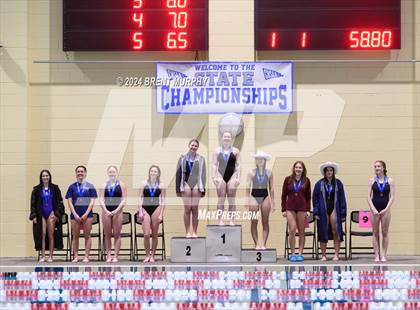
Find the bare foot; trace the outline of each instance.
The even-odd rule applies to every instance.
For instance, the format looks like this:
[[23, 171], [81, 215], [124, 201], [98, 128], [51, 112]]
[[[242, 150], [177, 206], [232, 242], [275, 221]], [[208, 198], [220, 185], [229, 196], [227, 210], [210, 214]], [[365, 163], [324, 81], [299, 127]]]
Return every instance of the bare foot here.
[[47, 261], [48, 263], [52, 263], [53, 262], [53, 258], [51, 257], [49, 257]]
[[231, 226], [235, 226], [234, 222], [231, 220], [229, 224]]
[[119, 261], [117, 256], [114, 256], [113, 260], [112, 258], [112, 263], [118, 263], [118, 261]]
[[72, 260], [73, 263], [77, 263], [79, 259], [77, 256], [73, 258], [75, 259]]
[[154, 261], [155, 263], [155, 259], [154, 256], [151, 256], [149, 262], [153, 263]]
[[381, 262], [387, 262], [387, 260], [385, 256], [381, 258]]
[[151, 257], [147, 256], [146, 257], [143, 261], [144, 263], [149, 262], [150, 262], [150, 258]]
[[380, 258], [379, 257], [375, 257], [375, 261], [374, 259], [375, 262], [380, 262]]
[[224, 226], [225, 225], [223, 221], [224, 220], [220, 220], [218, 225], [220, 226]]
[[191, 234], [189, 232], [186, 234], [186, 238], [191, 238]]
[[266, 246], [263, 246], [259, 248], [262, 250], [266, 250]]
[[85, 263], [88, 263], [89, 261], [89, 257], [86, 257], [86, 255], [83, 259], [84, 264]]
[[192, 238], [197, 238], [199, 236], [195, 233], [193, 233], [192, 236]]
[[339, 261], [339, 257], [338, 256], [334, 256], [333, 259], [333, 261]]
[[327, 257], [326, 256], [322, 256], [321, 259], [321, 261], [327, 261]]
[[255, 248], [255, 250], [260, 250], [261, 249], [259, 245], [256, 245]]
[[39, 260], [40, 264], [41, 263], [45, 262], [45, 257], [41, 257]]
[[107, 257], [106, 262], [109, 263], [113, 262], [112, 261], [112, 257], [110, 255], [108, 256]]

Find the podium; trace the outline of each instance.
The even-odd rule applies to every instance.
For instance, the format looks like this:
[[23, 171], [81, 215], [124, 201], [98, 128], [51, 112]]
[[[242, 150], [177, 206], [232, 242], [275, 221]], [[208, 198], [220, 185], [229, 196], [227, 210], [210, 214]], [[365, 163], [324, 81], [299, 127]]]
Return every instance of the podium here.
[[171, 240], [171, 262], [182, 263], [206, 263], [206, 238], [203, 237], [195, 238], [173, 237]]
[[277, 261], [277, 256], [276, 249], [267, 249], [263, 250], [249, 249], [242, 249], [241, 257], [241, 261], [243, 262], [250, 263], [276, 263]]
[[206, 248], [206, 252], [207, 262], [215, 263], [236, 262], [241, 262], [241, 257], [242, 234], [240, 225], [229, 226], [229, 225], [224, 226], [214, 225], [207, 225]]

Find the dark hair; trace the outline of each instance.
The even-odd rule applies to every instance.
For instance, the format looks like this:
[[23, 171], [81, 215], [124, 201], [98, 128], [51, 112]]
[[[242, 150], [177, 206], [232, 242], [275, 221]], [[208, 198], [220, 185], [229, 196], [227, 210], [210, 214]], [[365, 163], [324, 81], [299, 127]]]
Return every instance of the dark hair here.
[[329, 166], [328, 166], [324, 168], [323, 171], [324, 177], [326, 177], [325, 174], [326, 176], [326, 171], [329, 167], [330, 168], [333, 170], [333, 177], [332, 177], [334, 181], [335, 177], [335, 169], [333, 167]]
[[50, 171], [46, 169], [44, 169], [40, 172], [39, 179], [39, 184], [43, 184], [42, 177], [42, 175], [44, 172], [48, 174], [49, 176], [49, 181], [48, 185], [50, 186], [52, 183], [52, 177]]
[[198, 140], [194, 138], [195, 139], [191, 139], [188, 144], [189, 145], [191, 145], [191, 143], [196, 142], [199, 147], [199, 141]]
[[307, 172], [305, 164], [301, 161], [297, 161], [293, 164], [292, 171], [292, 172], [290, 176], [290, 182], [291, 182], [296, 178], [295, 167], [298, 164], [302, 165], [303, 169], [302, 175], [301, 180], [302, 178], [302, 186], [305, 183], [306, 179]]
[[83, 168], [85, 172], [87, 172], [87, 168], [83, 165], [80, 165], [75, 168], [76, 173], [79, 168]]
[[148, 173], [148, 179], [147, 179], [150, 184], [150, 172], [152, 168], [156, 168], [158, 170], [157, 183], [160, 184], [161, 168], [160, 170], [159, 166], [155, 165], [151, 165], [153, 166], [150, 166]]
[[386, 164], [385, 162], [381, 160], [378, 160], [374, 162], [376, 163], [380, 163], [382, 166], [384, 171], [384, 175], [387, 176], [387, 171]]

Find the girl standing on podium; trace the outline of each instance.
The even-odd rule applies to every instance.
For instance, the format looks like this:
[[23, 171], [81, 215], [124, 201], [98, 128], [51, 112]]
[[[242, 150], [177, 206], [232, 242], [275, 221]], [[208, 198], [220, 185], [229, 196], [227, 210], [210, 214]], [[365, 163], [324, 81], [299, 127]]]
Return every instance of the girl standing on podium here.
[[[240, 151], [232, 145], [232, 135], [229, 131], [222, 134], [222, 145], [215, 150], [213, 154], [213, 181], [217, 189], [218, 201], [217, 208], [223, 211], [226, 198], [227, 196], [229, 207], [229, 211], [233, 212], [236, 211], [236, 206], [235, 201], [237, 189], [240, 183]], [[223, 218], [222, 216], [219, 220], [219, 225], [224, 225]], [[233, 220], [230, 220], [230, 225], [234, 225]]]
[[[102, 219], [104, 231], [104, 239], [106, 255], [106, 262], [118, 262], [118, 257], [121, 245], [121, 238], [120, 236], [122, 228], [123, 218], [123, 209], [125, 205], [127, 194], [127, 190], [125, 184], [118, 179], [118, 170], [116, 166], [109, 166], [107, 170], [108, 180], [103, 186], [100, 191], [100, 197], [99, 201], [102, 208]], [[112, 259], [111, 252], [112, 248], [111, 241], [112, 235], [114, 238], [114, 256]]]
[[338, 261], [339, 259], [340, 242], [344, 241], [343, 234], [342, 221], [346, 216], [347, 207], [343, 183], [334, 176], [338, 173], [338, 164], [334, 162], [326, 162], [320, 165], [320, 171], [323, 178], [315, 184], [312, 198], [313, 204], [313, 211], [314, 215], [317, 220], [317, 225], [318, 241], [321, 243], [322, 261], [326, 261], [326, 249], [328, 240], [334, 239], [334, 246], [335, 254], [332, 261]]
[[[291, 262], [297, 261], [299, 262], [304, 260], [302, 254], [305, 242], [305, 225], [310, 214], [311, 202], [311, 186], [309, 178], [307, 178], [307, 171], [303, 161], [296, 161], [293, 166], [291, 175], [285, 178], [282, 191], [282, 215], [287, 218], [288, 228], [288, 239], [291, 252], [289, 259]], [[299, 240], [299, 246], [298, 251], [296, 254], [295, 243], [296, 230], [298, 232]]]
[[[161, 172], [160, 167], [153, 165], [149, 168], [148, 179], [144, 182], [139, 190], [138, 213], [137, 212], [138, 219], [142, 224], [144, 235], [144, 244], [146, 255], [144, 262], [155, 262], [155, 258], [154, 258], [158, 242], [158, 235], [159, 225], [163, 220], [164, 208], [165, 204], [166, 190], [163, 183], [160, 182]], [[150, 236], [152, 236], [152, 246], [150, 246]]]
[[249, 211], [254, 212], [258, 212], [261, 208], [261, 214], [263, 230], [263, 239], [261, 244], [258, 239], [258, 219], [251, 219], [251, 233], [255, 245], [255, 249], [265, 250], [269, 232], [269, 217], [270, 213], [275, 211], [274, 199], [273, 178], [272, 172], [266, 168], [266, 162], [271, 159], [271, 156], [259, 150], [256, 154], [252, 155], [256, 163], [256, 167], [250, 171], [247, 177], [247, 193], [249, 193], [249, 199], [248, 201]]
[[39, 178], [39, 184], [34, 187], [31, 196], [31, 209], [29, 218], [33, 223], [33, 233], [36, 250], [41, 251], [40, 262], [45, 262], [45, 252], [46, 244], [48, 244], [49, 253], [48, 262], [53, 262], [53, 256], [54, 248], [59, 249], [63, 249], [62, 224], [62, 217], [64, 213], [64, 207], [61, 192], [58, 186], [52, 183], [52, 178], [50, 172], [45, 169], [41, 171]]
[[[375, 177], [371, 178], [369, 182], [368, 195], [368, 202], [372, 213], [373, 237], [373, 244], [375, 255], [375, 262], [380, 262], [378, 261], [387, 262], [387, 254], [389, 239], [388, 235], [391, 216], [390, 210], [395, 198], [395, 188], [393, 179], [387, 176], [386, 162], [378, 160], [374, 164]], [[380, 226], [382, 231], [382, 252], [380, 249]]]
[[187, 238], [197, 238], [198, 218], [198, 207], [200, 199], [205, 196], [206, 176], [206, 165], [204, 157], [198, 154], [199, 142], [197, 139], [192, 139], [189, 143], [189, 150], [187, 154], [181, 156], [178, 161], [176, 175], [176, 192], [178, 197], [182, 197], [184, 205], [184, 224]]

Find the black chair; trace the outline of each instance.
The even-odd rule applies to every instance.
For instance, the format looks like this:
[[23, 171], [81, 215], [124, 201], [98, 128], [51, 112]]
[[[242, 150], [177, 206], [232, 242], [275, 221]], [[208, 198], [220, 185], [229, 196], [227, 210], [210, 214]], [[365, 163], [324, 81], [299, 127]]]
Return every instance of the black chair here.
[[[140, 231], [142, 232], [137, 232], [137, 225], [141, 226], [142, 224], [138, 219], [137, 214], [138, 213], [134, 214], [135, 221], [134, 228], [135, 237], [134, 246], [134, 251], [135, 259], [138, 260], [140, 255], [146, 255], [146, 252], [143, 246], [139, 247], [138, 242], [139, 237], [140, 239], [144, 238], [144, 235], [141, 229]], [[165, 234], [164, 229], [164, 221], [161, 221], [160, 226], [159, 224], [160, 230], [158, 233], [158, 238], [162, 239], [161, 240], [161, 245], [159, 248], [159, 244], [156, 250], [156, 254], [160, 256], [162, 260], [166, 260]]]
[[[93, 212], [92, 228], [91, 233], [91, 237], [92, 241], [95, 239], [97, 239], [98, 246], [96, 247], [91, 246], [91, 253], [96, 251], [97, 255], [98, 261], [100, 261], [102, 256], [102, 248], [101, 227], [99, 214], [95, 212]], [[81, 246], [82, 244], [79, 240], [79, 254], [85, 250], [84, 246], [83, 244], [83, 249]], [[83, 231], [80, 235], [80, 238], [84, 238], [84, 234]]]
[[[120, 250], [119, 256], [128, 256], [130, 261], [134, 260], [133, 239], [133, 232], [132, 217], [131, 213], [127, 212], [123, 212], [122, 230], [120, 235], [121, 239], [128, 238], [130, 243], [129, 248], [125, 248], [121, 247]], [[105, 260], [106, 253], [105, 248], [105, 235], [103, 234], [103, 243], [102, 259]], [[127, 229], [126, 230], [123, 228], [127, 227]], [[112, 238], [114, 238], [113, 234], [112, 233]]]
[[[309, 230], [312, 224], [313, 228], [313, 229], [308, 231], [308, 227], [305, 231], [305, 237], [312, 237], [312, 246], [306, 246], [304, 247], [302, 255], [309, 254], [310, 254], [313, 259], [315, 258], [318, 251], [317, 246], [316, 230], [315, 219], [313, 215], [313, 212], [310, 212], [308, 219], [309, 226]], [[284, 247], [284, 258], [287, 258], [290, 253], [290, 247], [288, 243], [289, 229], [288, 225], [287, 223], [286, 228]], [[296, 248], [298, 248], [298, 242], [296, 242]], [[298, 237], [298, 232], [296, 232], [296, 237]]]
[[[343, 227], [343, 242], [341, 242], [339, 254], [342, 255], [344, 255], [346, 261], [348, 257], [347, 238], [347, 222], [346, 218], [342, 218], [341, 220]], [[330, 255], [335, 253], [335, 250], [333, 245], [329, 245], [326, 249], [326, 254], [328, 254]], [[321, 253], [319, 242], [320, 243], [318, 240], [318, 246], [317, 259], [319, 258], [319, 254]]]
[[[373, 236], [372, 229], [363, 231], [359, 230], [354, 230], [353, 225], [353, 223], [358, 224], [359, 224], [359, 211], [352, 211], [351, 214], [350, 219], [351, 217], [350, 228], [349, 249], [349, 258], [352, 259], [352, 255], [353, 253], [358, 254], [374, 254], [373, 247], [374, 246], [353, 246], [353, 237], [371, 237]], [[365, 250], [372, 250], [367, 252]], [[368, 212], [370, 211], [365, 211]]]
[[[62, 227], [63, 247], [63, 249], [55, 249], [54, 252], [54, 257], [65, 257], [65, 261], [69, 261], [71, 257], [71, 250], [70, 233], [68, 216], [65, 212], [62, 217], [62, 224], [61, 222]], [[41, 251], [38, 251], [38, 260], [40, 259]], [[60, 253], [60, 252], [64, 252], [65, 253]]]

